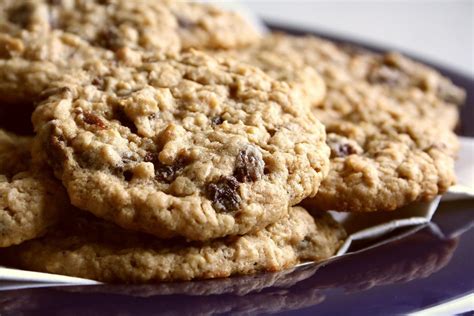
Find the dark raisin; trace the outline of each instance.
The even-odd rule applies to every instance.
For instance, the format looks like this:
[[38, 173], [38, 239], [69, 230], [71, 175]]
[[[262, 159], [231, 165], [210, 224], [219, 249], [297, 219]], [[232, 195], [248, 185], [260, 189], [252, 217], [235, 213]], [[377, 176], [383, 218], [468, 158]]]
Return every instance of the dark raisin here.
[[100, 117], [95, 114], [91, 112], [84, 112], [83, 115], [83, 119], [86, 124], [93, 125], [99, 128], [100, 129], [104, 129], [106, 128], [106, 124], [104, 123]]
[[233, 99], [238, 99], [239, 97], [239, 90], [238, 86], [234, 85], [231, 85], [229, 88], [229, 97]]
[[215, 126], [215, 125], [219, 125], [223, 123], [224, 121], [224, 119], [220, 116], [214, 116], [211, 120], [211, 124]]
[[238, 154], [236, 158], [234, 173], [234, 177], [240, 182], [253, 182], [257, 181], [261, 179], [264, 173], [265, 164], [262, 158], [261, 152], [255, 147], [250, 145], [245, 148], [241, 150]]
[[178, 26], [183, 29], [190, 29], [196, 26], [196, 23], [182, 16], [177, 16], [177, 18]]
[[184, 167], [190, 162], [183, 158], [180, 158], [175, 161], [173, 165], [166, 165], [160, 162], [157, 154], [151, 153], [147, 153], [144, 157], [144, 161], [153, 163], [155, 171], [155, 178], [159, 181], [167, 183], [173, 182], [181, 173]]
[[267, 175], [271, 173], [271, 169], [267, 167], [265, 167], [264, 170], [264, 174]]
[[158, 180], [163, 182], [170, 183], [176, 178], [178, 169], [180, 168], [178, 166], [170, 165], [156, 165], [155, 168], [155, 175]]
[[113, 112], [113, 116], [115, 120], [119, 121], [121, 125], [126, 127], [129, 128], [132, 133], [137, 134], [138, 130], [134, 123], [127, 115], [124, 110], [122, 106], [118, 106], [114, 108]]
[[101, 89], [105, 88], [104, 87], [104, 82], [103, 78], [98, 77], [94, 77], [96, 78], [93, 78], [91, 82], [92, 84], [93, 85]]
[[349, 155], [356, 154], [357, 152], [355, 148], [348, 143], [344, 143], [340, 144], [337, 144], [333, 146], [331, 146], [331, 158], [340, 157], [345, 157]]
[[133, 175], [134, 175], [132, 171], [130, 170], [125, 170], [123, 173], [123, 174], [125, 181], [129, 182], [130, 181], [133, 179]]
[[356, 142], [351, 140], [347, 138], [336, 134], [330, 133], [327, 138], [327, 143], [331, 150], [331, 158], [341, 157], [345, 157], [349, 155], [361, 153], [363, 151]]
[[25, 3], [17, 7], [10, 9], [8, 13], [8, 17], [9, 21], [22, 27], [23, 28], [27, 28], [30, 23], [31, 16], [33, 15], [34, 11], [34, 9], [33, 4], [29, 3]]
[[158, 162], [158, 155], [154, 153], [148, 152], [147, 152], [144, 157], [144, 161], [147, 162], [151, 162], [153, 163]]
[[223, 176], [213, 183], [208, 184], [206, 191], [206, 195], [208, 199], [212, 201], [213, 208], [219, 212], [234, 212], [238, 210], [241, 202], [241, 198], [238, 192], [239, 186], [239, 182], [233, 177]]
[[118, 31], [114, 28], [108, 28], [100, 33], [97, 40], [99, 45], [103, 47], [114, 51], [117, 50], [122, 47], [121, 37]]

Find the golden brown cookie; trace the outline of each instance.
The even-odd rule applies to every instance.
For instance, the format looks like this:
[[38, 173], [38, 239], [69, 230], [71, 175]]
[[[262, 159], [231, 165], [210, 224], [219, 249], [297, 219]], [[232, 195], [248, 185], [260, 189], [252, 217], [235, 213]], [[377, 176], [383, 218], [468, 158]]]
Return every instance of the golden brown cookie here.
[[[322, 102], [314, 103], [311, 111], [325, 124], [328, 135], [328, 144], [331, 148], [331, 170], [316, 196], [305, 201], [306, 205], [325, 210], [354, 211], [375, 211], [392, 210], [418, 200], [429, 200], [446, 191], [455, 182], [454, 161], [459, 144], [451, 130], [457, 122], [457, 109], [455, 103], [462, 102], [464, 92], [435, 71], [395, 54], [380, 55], [365, 51], [359, 51], [314, 37], [299, 37], [273, 34], [264, 38], [260, 46], [279, 56], [286, 56], [291, 64], [310, 67], [319, 72], [326, 83], [326, 93]], [[375, 73], [385, 73], [389, 70], [394, 74], [393, 81], [374, 79]]]
[[123, 230], [114, 225], [85, 214], [79, 214], [63, 223], [43, 238], [2, 250], [0, 257], [2, 262], [20, 268], [92, 279], [107, 282], [120, 282], [133, 283], [225, 277], [236, 274], [248, 274], [263, 271], [276, 271], [290, 267], [302, 261], [317, 261], [325, 259], [333, 255], [345, 238], [345, 232], [328, 214], [312, 217], [302, 208], [296, 207], [289, 210], [289, 216], [255, 233], [205, 242], [165, 241], [146, 235]]
[[239, 15], [204, 4], [177, 1], [143, 0], [130, 1], [126, 0], [89, 1], [77, 0], [51, 1], [7, 0], [0, 3], [0, 101], [3, 107], [23, 106], [28, 109], [41, 98], [41, 93], [57, 80], [62, 79], [73, 70], [83, 69], [87, 70], [101, 68], [100, 61], [113, 59], [117, 62], [140, 62], [142, 56], [177, 53], [183, 48], [235, 48], [255, 42], [258, 38], [257, 32]]
[[31, 139], [9, 134], [0, 130], [0, 247], [7, 247], [43, 235], [46, 229], [58, 221], [60, 214], [68, 203], [64, 190], [49, 172], [30, 168], [30, 155]]
[[92, 76], [81, 84], [67, 85], [38, 106], [33, 118], [36, 129], [39, 133], [37, 153], [42, 153], [67, 188], [72, 204], [126, 228], [150, 233], [163, 238], [182, 236], [195, 240], [201, 240], [248, 233], [264, 227], [286, 216], [288, 207], [317, 192], [319, 184], [328, 172], [329, 149], [326, 144], [324, 128], [292, 92], [288, 85], [272, 79], [254, 67], [232, 61], [218, 60], [202, 53], [192, 51], [179, 56], [159, 59], [131, 67], [111, 65], [103, 74]]

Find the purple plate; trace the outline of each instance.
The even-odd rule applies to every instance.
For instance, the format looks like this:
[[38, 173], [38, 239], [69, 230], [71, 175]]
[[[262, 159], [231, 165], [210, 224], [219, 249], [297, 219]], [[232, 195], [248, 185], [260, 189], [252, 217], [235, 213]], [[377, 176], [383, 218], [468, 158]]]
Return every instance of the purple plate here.
[[[451, 202], [449, 207], [457, 210], [448, 212], [443, 210], [449, 205], [442, 203], [431, 224], [421, 226], [414, 232], [387, 244], [372, 249], [338, 258], [322, 265], [308, 264], [289, 271], [215, 280], [147, 285], [108, 285], [41, 288], [0, 292], [0, 315], [31, 313], [87, 315], [118, 314], [124, 315], [157, 314], [197, 315], [220, 314], [282, 314], [295, 315], [338, 314], [350, 315], [355, 314], [373, 315], [402, 314], [421, 310], [462, 297], [474, 292], [474, 270], [471, 262], [474, 251], [474, 210], [471, 202]], [[474, 136], [473, 114], [474, 79], [425, 61], [417, 59], [436, 68], [468, 92], [467, 104], [462, 110], [460, 135]], [[312, 34], [378, 51], [386, 51], [390, 49], [366, 44], [335, 36], [267, 23], [271, 29], [297, 34]]]

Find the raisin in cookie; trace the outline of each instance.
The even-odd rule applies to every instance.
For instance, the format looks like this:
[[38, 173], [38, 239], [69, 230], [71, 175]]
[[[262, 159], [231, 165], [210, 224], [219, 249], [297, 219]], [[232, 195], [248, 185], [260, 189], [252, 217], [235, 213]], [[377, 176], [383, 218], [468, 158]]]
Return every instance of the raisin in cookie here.
[[[381, 58], [373, 53], [355, 53], [353, 49], [338, 46], [333, 43], [312, 37], [295, 37], [280, 35], [270, 35], [263, 40], [262, 46], [269, 45], [268, 48], [291, 57], [293, 64], [311, 65], [323, 76], [327, 86], [325, 98], [318, 104], [314, 104], [312, 111], [325, 125], [328, 133], [328, 143], [331, 148], [331, 171], [315, 197], [308, 199], [305, 203], [324, 210], [331, 209], [343, 211], [362, 211], [393, 210], [414, 201], [431, 199], [438, 194], [445, 192], [455, 179], [453, 165], [459, 142], [450, 130], [454, 126], [457, 119], [457, 110], [455, 106], [442, 98], [434, 87], [423, 87], [413, 74], [404, 84], [394, 86], [383, 83], [376, 83], [368, 79], [361, 65], [369, 65], [359, 60], [362, 56], [375, 62]], [[449, 80], [431, 71], [432, 75], [438, 78], [436, 85], [441, 86], [450, 84]], [[432, 124], [439, 124], [438, 128], [434, 129]]]
[[302, 261], [323, 260], [333, 255], [341, 244], [345, 235], [344, 229], [327, 214], [313, 218], [302, 208], [296, 207], [289, 210], [289, 216], [255, 233], [205, 242], [163, 241], [147, 235], [125, 231], [112, 224], [84, 215], [75, 216], [47, 234], [43, 239], [28, 242], [17, 247], [8, 248], [1, 252], [0, 260], [16, 267], [46, 272], [93, 279], [105, 282], [122, 282], [133, 283], [225, 277], [236, 274], [248, 274], [263, 271], [276, 271], [290, 267]]
[[416, 123], [399, 113], [370, 106], [370, 101], [366, 100], [353, 107], [352, 113], [340, 118], [330, 120], [326, 118], [327, 141], [331, 149], [331, 167], [329, 175], [324, 180], [316, 196], [305, 201], [305, 205], [312, 205], [319, 209], [347, 211], [383, 211], [394, 210], [409, 203], [420, 200], [429, 200], [444, 192], [455, 182], [454, 159], [458, 146], [458, 140], [450, 130], [434, 129], [430, 124]]
[[193, 51], [182, 55], [155, 60], [132, 67], [110, 65], [105, 73], [93, 75], [80, 85], [70, 85], [60, 89], [38, 107], [33, 117], [40, 144], [37, 149], [45, 154], [37, 159], [47, 159], [65, 186], [74, 205], [127, 228], [150, 233], [163, 238], [178, 236], [199, 240], [246, 233], [260, 229], [285, 216], [289, 205], [294, 205], [306, 197], [315, 195], [321, 181], [328, 172], [329, 148], [326, 144], [324, 127], [294, 95], [287, 84], [273, 80], [256, 68], [230, 61], [219, 61], [205, 54]]
[[64, 190], [56, 180], [48, 172], [30, 170], [30, 155], [31, 139], [6, 133], [0, 130], [0, 247], [7, 247], [42, 235], [46, 229], [57, 221], [61, 212], [67, 204], [67, 197]]

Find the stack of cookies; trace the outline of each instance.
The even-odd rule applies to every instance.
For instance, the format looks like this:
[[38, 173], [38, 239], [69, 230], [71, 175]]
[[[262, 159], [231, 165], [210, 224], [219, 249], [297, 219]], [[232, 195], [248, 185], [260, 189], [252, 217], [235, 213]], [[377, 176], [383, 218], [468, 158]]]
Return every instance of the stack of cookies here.
[[[463, 102], [464, 92], [437, 72], [397, 54], [380, 55], [316, 38], [273, 34], [261, 36], [239, 15], [202, 4], [162, 0], [51, 1], [1, 0], [0, 8], [0, 120], [5, 131], [0, 131], [0, 264], [18, 268], [88, 278], [106, 282], [149, 282], [211, 278], [284, 269], [305, 261], [321, 261], [334, 255], [346, 236], [343, 228], [325, 211], [392, 211], [414, 201], [433, 199], [454, 184], [454, 160], [459, 144], [451, 130], [457, 125], [457, 106]], [[13, 133], [26, 131], [25, 116], [33, 123], [34, 135], [22, 136]]]

